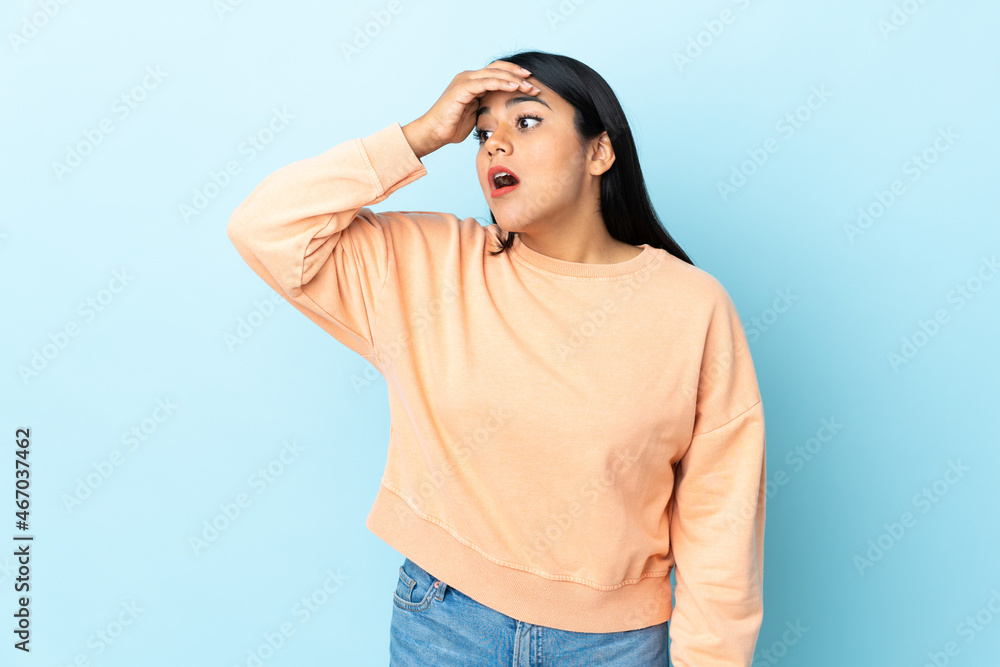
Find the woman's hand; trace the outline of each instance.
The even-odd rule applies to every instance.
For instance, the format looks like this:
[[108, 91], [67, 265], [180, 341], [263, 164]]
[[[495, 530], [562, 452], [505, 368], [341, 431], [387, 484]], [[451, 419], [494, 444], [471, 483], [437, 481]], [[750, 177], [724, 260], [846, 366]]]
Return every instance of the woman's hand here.
[[541, 91], [527, 80], [531, 72], [507, 61], [497, 60], [484, 69], [459, 72], [428, 112], [402, 128], [405, 136], [418, 157], [422, 157], [449, 143], [459, 143], [467, 138], [475, 125], [479, 98], [491, 90], [500, 90], [511, 92], [520, 89], [529, 94], [536, 94]]

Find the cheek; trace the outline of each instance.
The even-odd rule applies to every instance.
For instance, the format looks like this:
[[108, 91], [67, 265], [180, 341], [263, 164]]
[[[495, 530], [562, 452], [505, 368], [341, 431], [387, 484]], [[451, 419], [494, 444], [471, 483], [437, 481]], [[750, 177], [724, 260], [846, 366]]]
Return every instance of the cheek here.
[[491, 188], [489, 187], [485, 178], [477, 173], [477, 180], [481, 188], [485, 192], [489, 192]]
[[537, 171], [537, 181], [538, 191], [547, 193], [547, 198], [554, 202], [561, 202], [574, 199], [579, 196], [580, 182], [580, 170], [583, 165], [575, 165], [561, 159], [550, 157], [544, 164], [540, 165]]
[[484, 159], [481, 152], [476, 159], [476, 177], [479, 182], [482, 189], [487, 192], [492, 189], [488, 183], [488, 179], [486, 175], [486, 172], [489, 166], [488, 160]]
[[561, 148], [553, 151], [549, 145], [549, 150], [543, 150], [533, 151], [531, 162], [533, 166], [532, 173], [540, 184], [545, 184], [546, 190], [554, 194], [565, 191], [573, 191], [577, 186], [584, 163], [581, 154]]

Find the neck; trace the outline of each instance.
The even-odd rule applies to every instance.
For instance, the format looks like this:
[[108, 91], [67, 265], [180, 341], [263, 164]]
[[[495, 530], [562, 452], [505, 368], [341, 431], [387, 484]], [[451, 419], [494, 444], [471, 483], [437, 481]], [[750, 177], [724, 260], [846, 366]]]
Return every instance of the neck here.
[[636, 247], [620, 241], [611, 236], [607, 229], [605, 222], [596, 205], [599, 200], [599, 192], [593, 191], [587, 196], [578, 198], [580, 204], [558, 216], [548, 218], [544, 224], [536, 222], [524, 231], [518, 231], [518, 236], [525, 246], [538, 253], [569, 262], [597, 264], [606, 264], [624, 261], [638, 254], [640, 250]]

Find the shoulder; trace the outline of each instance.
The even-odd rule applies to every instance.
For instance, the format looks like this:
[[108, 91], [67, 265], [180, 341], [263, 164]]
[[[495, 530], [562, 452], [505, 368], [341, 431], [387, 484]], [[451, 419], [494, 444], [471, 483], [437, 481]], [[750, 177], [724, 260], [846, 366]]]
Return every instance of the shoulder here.
[[736, 308], [726, 287], [718, 277], [706, 269], [690, 264], [662, 249], [656, 251], [661, 254], [660, 265], [665, 285], [668, 289], [672, 302], [676, 305], [685, 307], [691, 313], [701, 313], [708, 317], [714, 317], [720, 313]]

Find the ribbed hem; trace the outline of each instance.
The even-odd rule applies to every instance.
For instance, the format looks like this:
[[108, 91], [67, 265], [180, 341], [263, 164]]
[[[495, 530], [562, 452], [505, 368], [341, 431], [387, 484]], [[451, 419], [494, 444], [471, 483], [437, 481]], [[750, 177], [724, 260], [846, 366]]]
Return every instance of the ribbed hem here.
[[406, 139], [399, 122], [395, 122], [378, 131], [358, 140], [363, 148], [363, 153], [369, 161], [369, 165], [380, 183], [380, 192], [384, 193], [408, 176], [407, 183], [425, 174], [426, 170], [423, 164], [414, 152]]
[[478, 602], [514, 619], [537, 625], [576, 632], [603, 633], [639, 629], [669, 621], [672, 609], [672, 595], [669, 574], [644, 577], [638, 582], [610, 590], [599, 590], [573, 582], [552, 580], [492, 562], [481, 552], [460, 542], [444, 528], [419, 516], [405, 500], [381, 484], [366, 524], [371, 532], [437, 578]]

